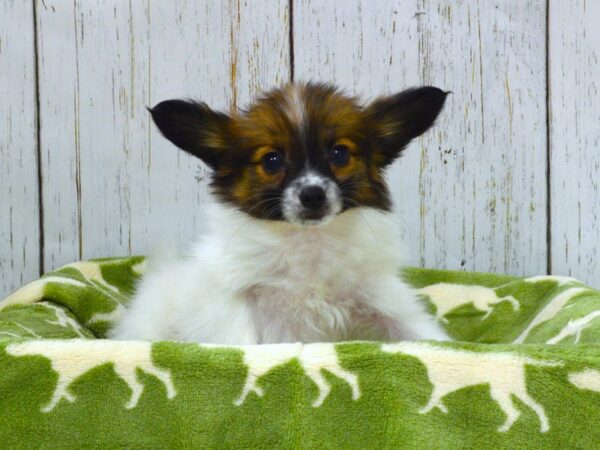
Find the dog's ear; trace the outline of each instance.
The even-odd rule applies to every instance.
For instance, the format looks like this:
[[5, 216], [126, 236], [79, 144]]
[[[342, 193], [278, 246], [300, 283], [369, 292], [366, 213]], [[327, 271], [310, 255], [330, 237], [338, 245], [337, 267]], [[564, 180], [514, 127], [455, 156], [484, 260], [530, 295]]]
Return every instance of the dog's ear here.
[[422, 134], [433, 125], [443, 106], [448, 93], [434, 87], [420, 87], [406, 90], [393, 95], [377, 99], [367, 106], [366, 110], [374, 128], [374, 141], [376, 154], [374, 159], [381, 167], [386, 166], [395, 160], [410, 141]]
[[214, 170], [218, 168], [220, 162], [225, 158], [230, 145], [228, 137], [231, 119], [228, 115], [212, 110], [204, 103], [180, 100], [168, 100], [160, 103], [149, 110], [156, 125], [165, 137], [178, 147], [199, 158]]

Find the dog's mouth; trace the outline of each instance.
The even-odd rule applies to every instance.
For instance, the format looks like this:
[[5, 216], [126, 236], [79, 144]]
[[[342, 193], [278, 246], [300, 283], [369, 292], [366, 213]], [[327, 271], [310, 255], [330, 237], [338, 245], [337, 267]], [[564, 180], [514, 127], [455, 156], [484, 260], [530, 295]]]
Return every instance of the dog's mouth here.
[[315, 226], [324, 225], [331, 221], [340, 211], [330, 207], [324, 208], [318, 211], [308, 210], [297, 210], [293, 208], [287, 208], [284, 204], [283, 215], [285, 220], [290, 223], [303, 226]]
[[323, 225], [327, 223], [332, 219], [334, 215], [329, 212], [316, 213], [314, 212], [306, 212], [308, 213], [301, 214], [293, 220], [290, 220], [290, 222], [302, 225], [309, 226], [314, 226]]

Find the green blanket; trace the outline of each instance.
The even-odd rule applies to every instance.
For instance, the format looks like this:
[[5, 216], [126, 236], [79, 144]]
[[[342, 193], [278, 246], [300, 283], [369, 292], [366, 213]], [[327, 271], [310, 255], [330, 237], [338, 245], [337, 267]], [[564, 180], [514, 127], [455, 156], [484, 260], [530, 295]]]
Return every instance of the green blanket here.
[[419, 269], [408, 269], [404, 277], [422, 293], [424, 300], [458, 343], [414, 342], [382, 343], [360, 342], [229, 347], [175, 342], [113, 341], [102, 339], [111, 321], [119, 316], [144, 268], [144, 257], [95, 260], [69, 265], [27, 285], [0, 303], [0, 447], [5, 448], [384, 448], [598, 448], [600, 444], [600, 346], [600, 293], [568, 277], [540, 276], [525, 279], [498, 275]]

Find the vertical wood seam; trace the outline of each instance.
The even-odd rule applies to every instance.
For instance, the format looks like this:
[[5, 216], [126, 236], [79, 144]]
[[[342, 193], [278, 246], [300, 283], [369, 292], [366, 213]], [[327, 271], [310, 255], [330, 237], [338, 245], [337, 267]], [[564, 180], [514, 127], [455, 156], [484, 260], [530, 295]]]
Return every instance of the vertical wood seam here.
[[82, 192], [81, 169], [80, 126], [79, 120], [80, 108], [80, 92], [79, 42], [79, 29], [77, 19], [77, 0], [73, 0], [73, 12], [75, 47], [75, 70], [76, 82], [74, 103], [74, 121], [75, 131], [74, 136], [76, 167], [75, 179], [76, 185], [77, 211], [78, 247], [78, 259], [83, 259], [83, 232], [82, 209]]
[[36, 147], [38, 190], [38, 200], [39, 252], [39, 275], [41, 276], [45, 270], [45, 261], [44, 226], [43, 191], [43, 177], [41, 139], [41, 120], [39, 66], [39, 52], [37, 16], [37, 0], [32, 0], [33, 28], [34, 64], [34, 87], [35, 109]]
[[294, 67], [294, 9], [294, 0], [288, 0], [288, 11], [289, 19], [288, 17], [289, 47], [289, 52], [290, 82], [294, 82], [295, 78]]
[[551, 86], [550, 47], [550, 0], [546, 0], [546, 41], [545, 45], [546, 69], [546, 203], [546, 207], [547, 225], [546, 229], [547, 257], [547, 273], [552, 274], [552, 220], [551, 216], [552, 210], [551, 181], [552, 170], [551, 163]]

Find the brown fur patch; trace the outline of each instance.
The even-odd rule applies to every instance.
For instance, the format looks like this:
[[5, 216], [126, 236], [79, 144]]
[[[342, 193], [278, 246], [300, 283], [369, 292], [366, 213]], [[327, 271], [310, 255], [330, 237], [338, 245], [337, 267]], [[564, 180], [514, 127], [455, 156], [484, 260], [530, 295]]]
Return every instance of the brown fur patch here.
[[[225, 120], [221, 114], [212, 116], [204, 104], [197, 104], [197, 115], [204, 118], [205, 125], [203, 142], [198, 149], [189, 148], [191, 140], [177, 140], [179, 129], [175, 126], [166, 130], [177, 145], [210, 162], [216, 169], [212, 182], [214, 191], [223, 201], [232, 203], [255, 217], [281, 219], [281, 201], [285, 188], [307, 170], [315, 171], [337, 183], [343, 198], [343, 210], [358, 206], [367, 206], [387, 210], [390, 206], [389, 194], [383, 179], [383, 169], [397, 157], [409, 141], [429, 128], [443, 105], [446, 93], [431, 87], [408, 90], [395, 95], [379, 99], [365, 107], [353, 97], [347, 95], [330, 85], [314, 83], [302, 84], [291, 84], [272, 90], [256, 100], [248, 109], [234, 113]], [[279, 152], [285, 162], [285, 168], [276, 174], [269, 173], [263, 168], [262, 158], [271, 151]], [[330, 162], [330, 151], [335, 144], [348, 146], [350, 156], [347, 164], [337, 165]]]
[[[372, 156], [370, 134], [372, 128], [367, 114], [355, 98], [345, 95], [332, 86], [319, 84], [297, 84], [275, 89], [257, 100], [246, 110], [233, 115], [231, 127], [231, 142], [238, 157], [226, 171], [219, 171], [213, 183], [216, 192], [223, 199], [233, 202], [252, 215], [263, 216], [272, 205], [268, 198], [281, 198], [285, 185], [309, 166], [336, 180], [345, 196], [345, 209], [362, 204], [386, 209], [389, 205], [388, 195]], [[284, 158], [287, 167], [280, 173], [273, 175], [266, 172], [262, 166], [262, 157], [272, 151], [278, 151]], [[329, 163], [329, 150], [337, 143], [348, 147], [350, 155], [348, 164], [340, 167]]]
[[[327, 84], [308, 83], [304, 84], [291, 84], [271, 91], [259, 98], [246, 110], [229, 115], [213, 111], [205, 103], [182, 100], [168, 100], [160, 103], [150, 110], [154, 121], [164, 136], [180, 148], [201, 159], [214, 170], [211, 185], [215, 194], [223, 201], [231, 203], [255, 217], [282, 220], [282, 197], [287, 186], [308, 171], [316, 173], [335, 182], [341, 193], [344, 210], [361, 205], [388, 210], [390, 206], [389, 194], [383, 179], [383, 169], [397, 158], [410, 141], [427, 130], [432, 125], [444, 104], [447, 93], [435, 87], [409, 89], [394, 95], [380, 98], [365, 107], [354, 98]], [[262, 159], [270, 151], [277, 151], [285, 162], [283, 169], [274, 174], [265, 170]], [[347, 164], [330, 161], [332, 147], [337, 144], [347, 146], [351, 152]]]

